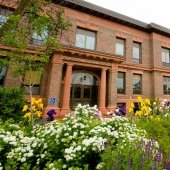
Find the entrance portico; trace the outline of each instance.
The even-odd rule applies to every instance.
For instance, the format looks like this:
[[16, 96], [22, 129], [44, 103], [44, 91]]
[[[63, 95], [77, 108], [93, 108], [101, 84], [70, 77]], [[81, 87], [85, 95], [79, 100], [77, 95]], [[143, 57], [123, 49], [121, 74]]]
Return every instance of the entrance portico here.
[[[48, 101], [53, 97], [57, 98], [56, 103], [52, 104], [47, 101], [47, 106], [48, 110], [51, 108], [56, 109], [58, 114], [57, 115], [58, 118], [64, 117], [64, 115], [68, 113], [76, 107], [78, 103], [84, 104], [88, 104], [91, 106], [97, 105], [99, 109], [102, 113], [106, 113], [109, 109], [110, 110], [116, 105], [117, 85], [116, 83], [117, 79], [118, 64], [112, 59], [111, 61], [102, 59], [98, 60], [94, 57], [85, 59], [80, 58], [80, 54], [72, 55], [73, 54], [66, 55], [68, 56], [54, 54], [52, 60], [52, 65], [50, 68], [51, 75], [48, 82], [50, 83], [48, 86], [48, 95], [47, 97]], [[52, 70], [56, 70], [55, 72]]]

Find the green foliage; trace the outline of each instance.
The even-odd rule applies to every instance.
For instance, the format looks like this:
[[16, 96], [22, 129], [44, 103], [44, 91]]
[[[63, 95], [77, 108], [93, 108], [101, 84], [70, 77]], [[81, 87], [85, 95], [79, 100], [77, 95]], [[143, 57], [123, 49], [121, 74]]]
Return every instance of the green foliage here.
[[44, 45], [49, 47], [52, 48], [53, 47], [58, 49], [62, 47], [61, 46], [58, 42], [58, 40], [57, 42], [55, 38], [49, 38], [43, 41], [45, 42], [43, 43]]
[[[42, 72], [45, 68], [46, 64], [48, 63], [53, 52], [61, 48], [60, 44], [58, 40], [63, 35], [63, 31], [67, 31], [72, 24], [65, 18], [63, 9], [55, 8], [51, 1], [28, 0], [22, 0], [18, 2], [17, 7], [13, 13], [13, 15], [8, 16], [7, 21], [0, 29], [0, 43], [10, 48], [9, 52], [1, 52], [0, 50], [0, 55], [8, 56], [8, 60], [4, 60], [4, 58], [0, 57], [0, 66], [4, 65], [9, 64], [14, 76], [19, 77], [22, 85], [26, 85], [30, 87], [29, 94], [32, 100], [32, 88], [37, 80], [33, 82], [31, 74], [32, 71]], [[21, 78], [28, 72], [26, 71], [30, 72], [29, 80], [26, 84]], [[32, 40], [36, 40], [41, 43], [33, 44], [34, 46], [34, 50], [29, 51]], [[11, 108], [3, 108], [3, 114], [6, 114], [12, 112]], [[32, 119], [35, 116], [31, 115]], [[35, 47], [36, 46], [42, 46], [40, 47]], [[34, 120], [31, 121], [34, 122]]]
[[23, 115], [22, 110], [22, 108], [24, 104], [24, 96], [22, 90], [18, 88], [14, 88], [8, 89], [1, 87], [0, 88], [0, 117], [3, 121], [7, 120], [11, 118], [15, 120], [17, 122], [22, 119]]
[[8, 62], [7, 58], [4, 58], [0, 59], [0, 67], [2, 67], [8, 65], [9, 62]]
[[[60, 44], [58, 40], [63, 35], [63, 31], [67, 31], [71, 25], [70, 21], [65, 18], [64, 13], [63, 9], [54, 8], [50, 1], [44, 1], [30, 0], [30, 2], [24, 2], [24, 0], [21, 0], [18, 5], [18, 8], [14, 11], [13, 15], [9, 16], [6, 23], [0, 29], [0, 41], [2, 44], [12, 48], [13, 50], [9, 52], [9, 55], [3, 54], [4, 56], [8, 56], [9, 62], [7, 63], [13, 66], [11, 69], [13, 70], [15, 76], [23, 76], [27, 70], [32, 71], [32, 70], [37, 71], [42, 71], [45, 67], [45, 66], [49, 61], [50, 57], [54, 50], [61, 48]], [[31, 43], [33, 34], [36, 34], [36, 38], [42, 42], [42, 46], [34, 48], [34, 54], [25, 52], [30, 48]], [[7, 64], [0, 57], [0, 65]], [[16, 11], [21, 11], [19, 12], [16, 15]], [[24, 6], [24, 9], [21, 7]]]
[[162, 149], [165, 159], [167, 158], [170, 153], [170, 119], [169, 115], [168, 117], [161, 116], [160, 119], [154, 119], [156, 118], [150, 119], [140, 119], [137, 121], [135, 122], [139, 125], [137, 126], [140, 127], [146, 130], [146, 131], [149, 136], [147, 137], [157, 140], [159, 144], [161, 149]]
[[[159, 120], [154, 118], [150, 119], [143, 118], [131, 120], [137, 123], [138, 127], [127, 119], [123, 117], [117, 117], [110, 119], [102, 119], [98, 114], [97, 116], [96, 108], [90, 108], [87, 106], [83, 106], [79, 105], [73, 115], [69, 114], [63, 121], [62, 123], [56, 121], [40, 126], [38, 125], [34, 127], [33, 133], [31, 133], [29, 128], [25, 127], [25, 128], [12, 124], [13, 122], [9, 121], [5, 123], [0, 123], [0, 164], [7, 169], [16, 169], [16, 167], [20, 169], [44, 169], [48, 170], [53, 169], [67, 169], [71, 168], [76, 170], [87, 169], [120, 170], [133, 169], [137, 170], [141, 169], [145, 170], [157, 168], [157, 170], [162, 170], [163, 168], [162, 161], [156, 161], [156, 154], [159, 149], [163, 152], [163, 159], [166, 160], [170, 150], [170, 117], [165, 117], [161, 116]], [[148, 137], [153, 140], [146, 139], [144, 132], [139, 129], [146, 129]], [[99, 119], [94, 118], [95, 115]], [[159, 147], [158, 146], [156, 141], [158, 141]]]
[[21, 29], [18, 29], [21, 18], [21, 16], [19, 15], [12, 15], [8, 17], [8, 21], [6, 26], [8, 27], [8, 30], [4, 31], [4, 35], [5, 36], [1, 37], [1, 42], [6, 45], [13, 47], [16, 47], [20, 49], [26, 49], [26, 43], [23, 38], [26, 34], [27, 33], [29, 32], [25, 30], [27, 29], [21, 27]]
[[103, 170], [128, 170], [132, 169], [137, 170], [145, 170], [154, 169], [155, 165], [157, 170], [162, 170], [163, 168], [162, 162], [158, 161], [156, 161], [155, 156], [155, 150], [154, 152], [155, 146], [150, 145], [150, 141], [148, 141], [148, 143], [138, 141], [134, 141], [134, 143], [126, 143], [126, 145], [122, 144], [124, 143], [119, 143], [117, 147], [111, 146], [110, 146], [107, 148], [105, 150], [101, 155], [102, 159], [102, 163], [100, 165], [98, 169]]
[[122, 145], [126, 143], [128, 144], [142, 138], [142, 139], [146, 139], [144, 134], [125, 118], [121, 117], [117, 117], [110, 119], [102, 119], [98, 114], [96, 106], [91, 108], [88, 105], [84, 106], [78, 105], [73, 114], [68, 114], [62, 122], [57, 121], [53, 121], [47, 124], [42, 125], [36, 124], [30, 134], [30, 130], [28, 127], [24, 128], [16, 125], [17, 124], [10, 124], [5, 126], [0, 124], [0, 147], [1, 145], [0, 154], [0, 168], [4, 167], [8, 169], [12, 168], [15, 169], [31, 169], [35, 170], [38, 169], [47, 170], [56, 169], [61, 170], [65, 169], [82, 170], [93, 170], [97, 168], [102, 163], [100, 157], [101, 153], [103, 153], [107, 146], [106, 145], [108, 141], [112, 141], [107, 144], [113, 146], [112, 148], [116, 149], [118, 143], [115, 141], [121, 141]]
[[[54, 8], [50, 1], [45, 1], [29, 0], [29, 2], [25, 1], [26, 0], [22, 0], [18, 2], [18, 6], [15, 10], [13, 14], [9, 16], [6, 23], [0, 29], [0, 43], [11, 48], [10, 52], [4, 52], [0, 55], [8, 56], [8, 60], [4, 60], [4, 58], [0, 57], [0, 66], [3, 65], [9, 64], [14, 76], [19, 77], [22, 84], [30, 87], [29, 94], [32, 100], [32, 88], [37, 80], [33, 82], [31, 74], [32, 71], [42, 72], [45, 68], [45, 67], [54, 51], [58, 50], [61, 46], [58, 40], [63, 35], [63, 31], [67, 31], [72, 24], [65, 18], [63, 9]], [[21, 78], [27, 73], [28, 70], [30, 72], [29, 83], [23, 82]], [[34, 48], [31, 53], [26, 50], [30, 49], [31, 42], [36, 39], [41, 43], [33, 44]], [[5, 108], [4, 114], [12, 112], [10, 108]], [[34, 124], [34, 120], [32, 120], [32, 124]], [[35, 116], [31, 115], [32, 119]], [[35, 47], [39, 45], [42, 47]]]

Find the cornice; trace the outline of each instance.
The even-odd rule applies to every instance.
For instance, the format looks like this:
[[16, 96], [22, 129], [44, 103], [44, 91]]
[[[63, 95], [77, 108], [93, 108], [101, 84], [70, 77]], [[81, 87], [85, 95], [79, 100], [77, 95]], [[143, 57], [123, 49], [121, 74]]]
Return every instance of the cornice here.
[[82, 58], [87, 58], [97, 60], [97, 61], [100, 60], [108, 62], [112, 62], [120, 64], [121, 63], [125, 61], [125, 58], [118, 56], [114, 54], [105, 53], [103, 52], [90, 50], [82, 49], [74, 47], [70, 47], [62, 46], [64, 47], [60, 49], [59, 52], [64, 54], [65, 56], [65, 54], [73, 56], [76, 56]]
[[165, 73], [170, 73], [170, 67], [164, 68], [166, 67], [148, 67], [141, 64], [138, 65], [134, 64], [136, 65], [132, 64], [119, 64], [118, 67], [121, 68], [129, 69], [134, 70], [138, 70], [152, 72], [156, 72], [154, 71]]

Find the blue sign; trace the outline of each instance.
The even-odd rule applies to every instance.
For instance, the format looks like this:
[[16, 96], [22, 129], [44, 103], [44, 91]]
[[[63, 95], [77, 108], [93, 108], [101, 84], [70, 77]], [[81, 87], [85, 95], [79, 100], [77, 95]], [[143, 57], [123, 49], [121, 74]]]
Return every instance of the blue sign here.
[[56, 99], [57, 98], [53, 97], [51, 98], [50, 99], [50, 104], [55, 104], [56, 103]]

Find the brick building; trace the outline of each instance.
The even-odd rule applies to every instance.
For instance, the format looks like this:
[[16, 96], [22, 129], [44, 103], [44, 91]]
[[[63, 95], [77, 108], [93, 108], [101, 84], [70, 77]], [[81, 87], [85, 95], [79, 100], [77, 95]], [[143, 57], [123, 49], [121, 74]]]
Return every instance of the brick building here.
[[[138, 95], [149, 98], [158, 97], [160, 100], [165, 98], [170, 100], [170, 30], [154, 23], [148, 24], [92, 4], [82, 0], [65, 0], [62, 5], [65, 9], [65, 14], [73, 24], [71, 29], [68, 33], [69, 41], [65, 39], [61, 41], [63, 46], [60, 52], [56, 52], [52, 57], [48, 67], [45, 72], [37, 82], [33, 90], [35, 96], [43, 98], [46, 104], [46, 111], [52, 108], [56, 109], [60, 118], [66, 113], [74, 108], [78, 103], [94, 105], [96, 104], [100, 110], [104, 113], [115, 108], [116, 105], [125, 105], [128, 107], [130, 98], [135, 101]], [[13, 79], [10, 72], [5, 68], [1, 68], [0, 73], [0, 84], [9, 87], [14, 85], [21, 86], [18, 81]], [[3, 13], [1, 9], [0, 16], [0, 25], [3, 19]], [[33, 45], [38, 46], [39, 44], [34, 37]], [[60, 1], [54, 1], [61, 4]]]

